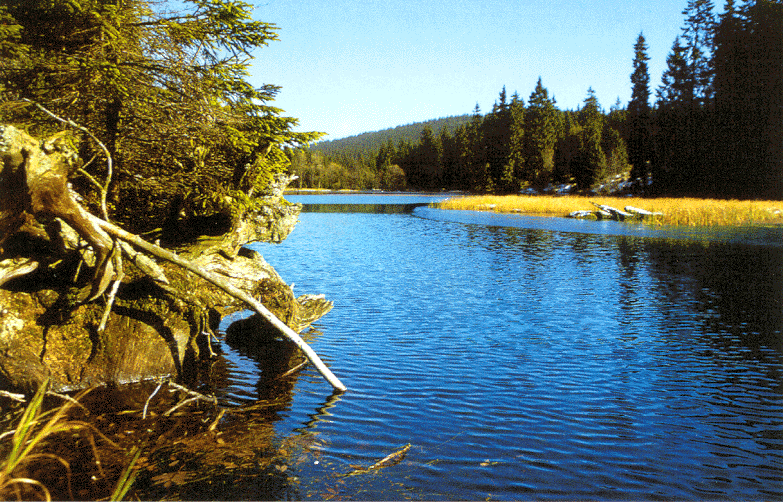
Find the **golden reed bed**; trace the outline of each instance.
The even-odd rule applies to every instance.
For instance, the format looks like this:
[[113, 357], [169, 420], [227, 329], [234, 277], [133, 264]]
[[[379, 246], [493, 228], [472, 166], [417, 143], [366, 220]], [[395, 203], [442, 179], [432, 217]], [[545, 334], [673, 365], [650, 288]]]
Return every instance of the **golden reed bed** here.
[[661, 225], [702, 226], [783, 225], [783, 201], [748, 201], [688, 198], [633, 198], [629, 197], [541, 196], [508, 195], [504, 196], [461, 196], [448, 199], [433, 206], [443, 209], [466, 210], [486, 210], [509, 213], [513, 212], [536, 215], [565, 216], [574, 211], [581, 210], [597, 210], [592, 202], [609, 205], [621, 209], [628, 205], [663, 214], [645, 219], [647, 223]]

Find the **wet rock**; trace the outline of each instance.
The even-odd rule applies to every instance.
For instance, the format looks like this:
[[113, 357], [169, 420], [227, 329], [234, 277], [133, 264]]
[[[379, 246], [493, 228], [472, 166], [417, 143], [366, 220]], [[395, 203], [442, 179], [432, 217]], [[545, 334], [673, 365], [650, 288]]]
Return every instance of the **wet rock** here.
[[59, 319], [57, 300], [46, 307], [47, 297], [61, 297], [54, 291], [32, 293], [0, 289], [0, 304], [4, 306], [0, 312], [0, 388], [32, 393], [47, 377], [53, 390], [63, 391], [110, 383], [124, 383], [161, 375], [178, 375], [187, 359], [191, 337], [191, 326], [182, 317], [172, 312], [159, 317], [119, 305], [112, 314], [102, 336], [97, 334], [95, 320], [100, 318], [101, 306], [94, 304], [82, 305], [70, 312], [68, 319]]
[[[261, 280], [255, 292], [267, 308], [298, 333], [310, 326], [313, 322], [328, 313], [333, 307], [333, 302], [326, 300], [324, 295], [304, 295], [294, 298], [292, 289], [283, 283], [273, 280]], [[278, 330], [256, 313], [248, 318], [233, 322], [226, 330], [226, 341], [233, 345], [249, 347], [267, 344], [279, 339], [280, 335]]]

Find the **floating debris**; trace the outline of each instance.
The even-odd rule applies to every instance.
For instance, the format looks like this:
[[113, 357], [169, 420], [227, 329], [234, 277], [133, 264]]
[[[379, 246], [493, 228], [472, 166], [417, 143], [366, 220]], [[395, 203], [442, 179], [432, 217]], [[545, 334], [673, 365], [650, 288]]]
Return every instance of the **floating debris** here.
[[353, 470], [343, 475], [344, 476], [352, 476], [362, 474], [393, 465], [395, 465], [402, 461], [406, 454], [411, 449], [411, 444], [409, 443], [399, 450], [388, 455], [379, 461], [373, 464], [368, 467], [352, 466]]

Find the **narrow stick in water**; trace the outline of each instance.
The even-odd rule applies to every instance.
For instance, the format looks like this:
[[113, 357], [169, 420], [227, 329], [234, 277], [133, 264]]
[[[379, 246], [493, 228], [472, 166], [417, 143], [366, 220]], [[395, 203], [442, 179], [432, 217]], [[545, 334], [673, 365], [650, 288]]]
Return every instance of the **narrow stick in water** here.
[[140, 249], [159, 258], [164, 259], [190, 271], [213, 284], [232, 296], [248, 304], [253, 310], [264, 318], [300, 348], [321, 374], [335, 389], [342, 392], [347, 390], [346, 386], [332, 373], [315, 352], [296, 332], [279, 319], [260, 302], [247, 293], [211, 273], [196, 266], [189, 261], [172, 252], [148, 242], [138, 236], [90, 214], [92, 221], [110, 235], [126, 241]]

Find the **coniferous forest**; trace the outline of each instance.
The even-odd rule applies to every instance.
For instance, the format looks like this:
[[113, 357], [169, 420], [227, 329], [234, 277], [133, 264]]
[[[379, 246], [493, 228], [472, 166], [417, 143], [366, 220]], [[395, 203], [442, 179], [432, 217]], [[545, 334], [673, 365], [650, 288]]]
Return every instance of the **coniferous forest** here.
[[315, 145], [308, 149], [289, 151], [293, 171], [300, 175], [300, 187], [325, 188], [456, 190], [512, 194], [529, 187], [536, 189], [558, 184], [571, 184], [581, 191], [599, 190], [606, 180], [619, 175], [629, 176], [637, 193], [728, 198], [783, 199], [783, 2], [779, 0], [726, 0], [722, 12], [717, 13], [712, 0], [687, 0], [681, 32], [674, 41], [657, 89], [651, 88], [646, 41], [642, 32], [628, 51], [633, 63], [631, 100], [624, 106], [618, 101], [606, 112], [590, 87], [586, 90], [583, 104], [576, 110], [560, 110], [540, 77], [527, 101], [516, 92], [509, 97], [504, 86], [490, 111], [483, 115], [478, 105], [470, 114]]

